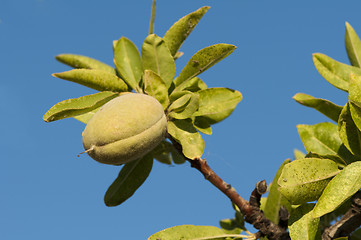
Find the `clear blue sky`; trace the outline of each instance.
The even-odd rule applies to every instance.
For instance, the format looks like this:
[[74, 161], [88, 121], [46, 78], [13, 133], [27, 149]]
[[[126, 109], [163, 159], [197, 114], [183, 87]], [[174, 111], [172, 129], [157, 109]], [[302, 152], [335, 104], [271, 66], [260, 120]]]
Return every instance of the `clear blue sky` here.
[[[8, 240], [33, 239], [79, 239], [135, 240], [145, 239], [153, 233], [168, 227], [181, 224], [218, 225], [218, 220], [234, 216], [230, 202], [187, 163], [180, 166], [167, 166], [156, 162], [149, 178], [130, 200], [118, 207], [109, 208], [104, 205], [103, 198], [105, 191], [118, 174], [119, 167], [101, 165], [84, 154], [78, 159], [77, 154], [83, 151], [81, 136], [84, 125], [72, 119], [49, 123], [42, 122], [42, 115], [53, 105], [62, 100], [92, 93], [88, 88], [52, 77], [51, 73], [64, 71], [70, 69], [54, 60], [54, 56], [61, 53], [72, 53], [90, 56], [112, 65], [112, 41], [123, 36], [130, 38], [139, 48], [147, 34], [151, 0], [124, 1], [120, 0], [0, 0], [0, 106], [1, 110], [0, 129], [1, 162], [0, 171], [0, 239]], [[205, 136], [206, 146], [204, 156], [215, 171], [247, 199], [257, 181], [264, 179], [269, 183], [282, 161], [293, 156], [293, 149], [303, 149], [296, 128], [296, 124], [313, 124], [327, 120], [321, 114], [297, 104], [291, 98], [296, 92], [305, 92], [317, 97], [323, 97], [342, 105], [346, 102], [346, 94], [335, 89], [317, 74], [312, 62], [312, 53], [322, 52], [342, 62], [348, 62], [344, 46], [345, 21], [349, 22], [361, 36], [361, 1], [289, 1], [285, 0], [273, 1], [236, 0], [214, 1], [180, 1], [158, 0], [155, 33], [161, 36], [179, 18], [205, 5], [212, 6], [182, 47], [185, 55], [177, 61], [178, 72], [195, 52], [203, 47], [222, 42], [234, 44], [238, 47], [233, 54], [200, 76], [210, 87], [223, 86], [242, 91], [244, 98], [230, 118], [214, 126], [212, 137]]]

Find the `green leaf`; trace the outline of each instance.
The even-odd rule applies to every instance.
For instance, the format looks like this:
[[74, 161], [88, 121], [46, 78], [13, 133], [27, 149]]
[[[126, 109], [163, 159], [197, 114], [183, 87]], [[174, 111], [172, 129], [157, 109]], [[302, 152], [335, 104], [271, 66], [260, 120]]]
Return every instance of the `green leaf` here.
[[169, 105], [168, 112], [175, 111], [180, 111], [184, 109], [191, 99], [193, 94], [190, 92], [182, 92], [185, 93], [181, 95], [180, 94], [178, 98], [170, 99], [174, 100], [170, 106]]
[[359, 129], [356, 126], [351, 116], [349, 105], [348, 102], [343, 109], [340, 116], [338, 124], [339, 135], [342, 141], [349, 151], [355, 155], [361, 155], [361, 133]]
[[182, 70], [179, 75], [174, 81], [176, 88], [174, 91], [177, 91], [177, 87], [181, 88], [181, 84], [185, 84], [189, 80], [195, 77], [206, 70], [214, 65], [229, 55], [237, 48], [233, 45], [227, 44], [223, 44], [218, 44], [210, 46], [200, 50], [192, 56], [190, 60]]
[[314, 219], [312, 216], [312, 210], [315, 204], [303, 204], [293, 210], [289, 220], [289, 228], [290, 236], [292, 240], [317, 240], [321, 239], [319, 228], [319, 218]]
[[285, 165], [283, 169], [282, 173], [278, 180], [279, 190], [293, 205], [306, 203], [307, 202], [317, 200], [321, 194], [323, 190], [332, 177], [339, 173], [338, 165], [334, 161], [326, 159], [308, 158], [299, 159]]
[[146, 70], [145, 69], [143, 78], [144, 84], [144, 89], [147, 94], [154, 97], [155, 98], [160, 102], [163, 107], [163, 109], [165, 109], [169, 106], [168, 92], [167, 88], [160, 76], [157, 75], [157, 74], [150, 70]]
[[242, 99], [242, 94], [238, 91], [226, 88], [208, 88], [198, 92], [200, 97], [199, 102], [199, 107], [198, 111], [193, 115], [196, 117], [201, 116], [205, 118], [210, 124], [214, 124], [219, 122], [223, 120], [229, 116], [233, 111], [237, 105]]
[[338, 174], [330, 181], [316, 204], [313, 214], [314, 218], [323, 216], [323, 215], [333, 211], [337, 208], [343, 203], [354, 195], [361, 187], [361, 161], [357, 161], [348, 165]]
[[305, 158], [305, 155], [307, 154], [305, 154], [301, 151], [297, 149], [295, 149], [294, 152], [294, 157], [295, 161], [297, 159]]
[[[197, 91], [202, 90], [207, 89], [207, 85], [199, 78], [197, 77], [195, 77], [191, 79], [183, 84], [178, 88], [177, 87], [177, 91], [182, 91], [199, 92]], [[172, 95], [174, 93], [173, 91]]]
[[351, 74], [350, 77], [349, 96], [349, 104], [351, 115], [357, 127], [357, 128], [361, 130], [361, 77], [353, 74]]
[[[184, 225], [179, 225], [181, 226], [177, 226], [165, 229], [159, 232], [154, 234], [147, 239], [150, 240], [168, 240], [172, 239], [177, 240], [175, 239], [194, 240], [201, 240], [201, 239], [205, 240], [226, 239], [226, 235], [223, 230], [213, 226], [206, 226]], [[221, 238], [215, 236], [222, 236]]]
[[172, 25], [172, 26], [165, 34], [163, 38], [167, 45], [173, 57], [174, 56], [175, 56], [183, 43], [185, 40], [193, 30], [197, 24], [203, 16], [209, 9], [211, 7], [205, 6], [185, 16]]
[[172, 145], [172, 144], [168, 142], [163, 140], [152, 152], [154, 158], [158, 161], [165, 164], [170, 165], [172, 164], [172, 157], [169, 149]]
[[152, 34], [154, 31], [154, 25], [156, 14], [156, 1], [154, 0], [152, 2], [151, 15], [149, 27], [149, 34]]
[[63, 63], [74, 68], [96, 69], [101, 70], [102, 70], [111, 74], [116, 75], [116, 72], [114, 68], [104, 63], [92, 58], [86, 56], [71, 54], [60, 54], [55, 57], [58, 61]]
[[269, 192], [263, 211], [266, 217], [273, 222], [273, 223], [278, 224], [279, 220], [279, 211], [280, 207], [284, 205], [284, 206], [288, 207], [289, 210], [290, 206], [290, 203], [282, 196], [278, 190], [278, 186], [277, 182], [282, 172], [283, 168], [286, 164], [290, 163], [290, 162], [289, 158], [282, 163], [275, 176], [269, 188]]
[[142, 92], [139, 87], [139, 83], [141, 79], [143, 72], [142, 66], [142, 62], [139, 51], [136, 47], [133, 42], [126, 38], [122, 36], [117, 42], [114, 51], [114, 62], [118, 73], [131, 88], [138, 92]]
[[[169, 109], [171, 109], [170, 113], [168, 114], [169, 118], [181, 119], [185, 119], [193, 117], [192, 116], [198, 108], [199, 104], [199, 95], [196, 93], [193, 93], [185, 95], [177, 100], [171, 105]], [[183, 98], [187, 98], [190, 94], [190, 98], [185, 104], [178, 108], [172, 108], [174, 104], [175, 105], [176, 105], [178, 101], [182, 100]]]
[[88, 95], [77, 98], [65, 100], [56, 104], [48, 110], [48, 112], [44, 114], [43, 119], [45, 122], [49, 122], [58, 120], [83, 114], [95, 109], [98, 108], [119, 95], [118, 93], [110, 92], [102, 92]]
[[[349, 240], [349, 238], [347, 237], [341, 237], [334, 239], [335, 240]], [[351, 239], [352, 240], [353, 240], [352, 236]]]
[[342, 109], [342, 106], [337, 105], [327, 100], [318, 98], [313, 98], [315, 97], [305, 94], [301, 93], [297, 93], [293, 98], [295, 100], [299, 103], [305, 106], [313, 108], [320, 112], [332, 120], [338, 123], [338, 119]]
[[313, 158], [328, 159], [333, 161], [339, 165], [339, 168], [342, 168], [348, 164], [338, 155], [328, 154], [319, 154], [311, 152], [308, 152], [305, 157], [306, 158]]
[[112, 91], [123, 92], [127, 91], [128, 87], [127, 86], [122, 79], [118, 78], [116, 75], [106, 72], [102, 70], [92, 69], [75, 69], [60, 73], [55, 73], [51, 75], [66, 80], [77, 83], [96, 90], [101, 91]]
[[345, 41], [345, 45], [348, 57], [352, 65], [356, 67], [361, 67], [361, 42], [357, 34], [352, 27], [348, 22], [346, 22]]
[[122, 168], [118, 176], [108, 189], [105, 195], [104, 200], [106, 206], [115, 206], [119, 205], [131, 197], [140, 186], [142, 185], [149, 175], [151, 171], [153, 163], [153, 157], [149, 154], [142, 158], [125, 164]]
[[[361, 228], [360, 228], [356, 230], [351, 234], [351, 240], [361, 240]], [[346, 240], [348, 240], [347, 238]]]
[[210, 135], [212, 134], [212, 129], [210, 124], [206, 118], [202, 117], [194, 117], [193, 120], [194, 127], [200, 132], [205, 134]]
[[220, 226], [223, 230], [225, 233], [232, 234], [239, 234], [243, 231], [240, 227], [235, 219], [222, 219], [224, 220], [220, 220]]
[[176, 70], [174, 60], [168, 48], [163, 40], [158, 36], [154, 34], [150, 34], [144, 41], [142, 47], [142, 58], [143, 68], [151, 70], [161, 77], [168, 89], [172, 83]]
[[167, 125], [167, 129], [169, 134], [179, 143], [180, 143], [182, 147], [182, 151], [185, 156], [190, 159], [200, 158], [203, 153], [205, 145], [204, 141], [201, 136], [194, 127], [190, 119], [185, 119], [183, 120], [177, 120], [169, 121]]
[[83, 123], [87, 124], [88, 122], [99, 109], [100, 108], [95, 108], [97, 109], [94, 109], [86, 113], [72, 117], [75, 119]]
[[307, 152], [312, 152], [323, 155], [338, 155], [347, 162], [351, 162], [355, 160], [355, 158], [347, 149], [343, 144], [339, 136], [338, 126], [332, 123], [323, 122], [325, 123], [321, 123], [314, 125], [299, 125], [297, 126], [300, 137], [304, 145]]
[[361, 69], [356, 67], [341, 63], [323, 54], [319, 53], [314, 53], [313, 58], [314, 64], [316, 68], [323, 77], [334, 86], [338, 88], [347, 92], [349, 83], [349, 76], [352, 72], [361, 76]]

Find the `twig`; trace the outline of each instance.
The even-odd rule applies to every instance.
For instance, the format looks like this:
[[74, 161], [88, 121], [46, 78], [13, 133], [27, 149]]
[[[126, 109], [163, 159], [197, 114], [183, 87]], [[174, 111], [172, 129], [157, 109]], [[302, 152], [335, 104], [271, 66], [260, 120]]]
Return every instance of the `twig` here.
[[351, 199], [351, 206], [350, 208], [341, 219], [331, 226], [325, 229], [322, 235], [322, 240], [329, 240], [341, 237], [345, 237], [348, 236], [361, 225], [361, 192], [357, 192]]
[[233, 203], [237, 205], [241, 212], [245, 217], [245, 221], [253, 225], [253, 226], [260, 231], [256, 235], [258, 238], [263, 236], [267, 236], [269, 240], [290, 240], [288, 232], [282, 227], [275, 224], [265, 217], [263, 213], [259, 208], [259, 201], [262, 194], [266, 192], [267, 187], [265, 181], [258, 183], [256, 188], [253, 192], [251, 196], [251, 200], [252, 204], [246, 200], [241, 197], [231, 185], [222, 180], [209, 166], [206, 160], [201, 158], [189, 159], [184, 156], [182, 152], [182, 148], [180, 144], [174, 140], [171, 136], [167, 136], [173, 144], [177, 150], [191, 165], [194, 168], [201, 172], [205, 178], [228, 197]]

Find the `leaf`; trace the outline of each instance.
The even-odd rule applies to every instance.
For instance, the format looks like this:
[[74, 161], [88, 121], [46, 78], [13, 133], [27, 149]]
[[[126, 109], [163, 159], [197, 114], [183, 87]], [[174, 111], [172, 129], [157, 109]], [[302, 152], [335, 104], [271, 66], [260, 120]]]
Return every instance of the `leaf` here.
[[141, 92], [141, 89], [139, 87], [139, 83], [141, 79], [143, 72], [142, 65], [142, 61], [139, 52], [133, 42], [131, 42], [128, 38], [123, 37], [118, 40], [114, 50], [114, 62], [118, 73], [131, 88], [138, 92]]
[[293, 205], [306, 203], [312, 201], [317, 200], [321, 194], [323, 190], [332, 177], [339, 173], [338, 165], [334, 161], [326, 159], [308, 158], [299, 159], [285, 165], [281, 174], [278, 180], [279, 190]]
[[289, 220], [289, 230], [290, 236], [292, 240], [316, 240], [321, 239], [319, 228], [319, 218], [314, 219], [312, 216], [312, 210], [315, 204], [303, 204], [293, 210]]
[[266, 217], [273, 222], [273, 223], [278, 224], [279, 220], [279, 210], [281, 206], [285, 206], [289, 208], [290, 207], [290, 203], [282, 196], [278, 190], [278, 186], [277, 182], [282, 172], [283, 168], [286, 164], [290, 163], [290, 159], [287, 159], [282, 163], [275, 176], [269, 188], [269, 192], [263, 211]]
[[169, 105], [168, 112], [175, 111], [180, 111], [184, 109], [191, 99], [192, 97], [192, 93], [188, 92], [182, 92], [185, 94], [180, 95], [176, 100], [172, 99], [174, 100], [170, 106]]
[[93, 89], [100, 91], [110, 91], [125, 92], [128, 88], [124, 81], [113, 74], [111, 74], [102, 70], [92, 69], [75, 69], [60, 73], [56, 73], [52, 74], [52, 76], [80, 84]]
[[163, 40], [158, 36], [154, 34], [151, 34], [144, 40], [142, 48], [142, 58], [143, 68], [146, 69], [151, 70], [161, 77], [168, 89], [172, 83], [176, 70], [174, 60], [168, 48]]
[[168, 114], [169, 118], [182, 119], [184, 119], [191, 118], [198, 108], [199, 104], [199, 95], [196, 93], [193, 93], [185, 95], [181, 98], [175, 101], [170, 107], [170, 108], [177, 103], [178, 100], [182, 100], [182, 98], [187, 96], [190, 95], [190, 99], [181, 107], [176, 109], [174, 109]]
[[352, 72], [361, 76], [361, 69], [356, 67], [341, 63], [323, 54], [319, 53], [315, 53], [313, 56], [313, 61], [316, 68], [323, 77], [334, 86], [338, 88], [347, 92], [349, 83], [349, 76]]
[[294, 157], [295, 161], [297, 159], [305, 158], [305, 154], [301, 151], [296, 149], [294, 151]]
[[[194, 240], [198, 240], [205, 239], [203, 240], [221, 239], [225, 239], [225, 233], [220, 229], [216, 227], [212, 226], [206, 226], [184, 225], [179, 225], [181, 226], [177, 226], [165, 229], [159, 232], [154, 234], [147, 239], [150, 240], [166, 240], [175, 239]], [[215, 236], [224, 236], [221, 238], [215, 238]]]
[[358, 228], [358, 229], [354, 231], [351, 235], [351, 240], [361, 240], [361, 228]]
[[156, 1], [154, 0], [152, 2], [151, 15], [149, 27], [149, 34], [152, 34], [154, 31], [154, 25], [156, 14]]
[[242, 94], [238, 91], [226, 88], [208, 88], [198, 92], [200, 97], [199, 102], [199, 106], [198, 111], [193, 115], [196, 117], [201, 116], [206, 119], [210, 124], [214, 124], [219, 122], [223, 120], [229, 116], [233, 111], [237, 105], [242, 99]]
[[323, 216], [324, 215], [335, 210], [337, 208], [343, 203], [354, 195], [361, 187], [361, 161], [357, 161], [348, 165], [338, 174], [330, 181], [316, 204], [313, 214], [314, 218]]
[[115, 206], [119, 205], [131, 197], [140, 186], [142, 185], [149, 175], [151, 171], [153, 163], [153, 157], [149, 154], [142, 158], [125, 164], [122, 168], [118, 176], [108, 189], [105, 195], [104, 200], [105, 204], [109, 207], [111, 206]]
[[237, 48], [233, 45], [227, 44], [218, 44], [207, 47], [200, 50], [192, 56], [190, 60], [182, 70], [179, 75], [174, 81], [175, 87], [176, 85], [175, 91], [177, 91], [177, 87], [181, 88], [181, 84], [185, 84], [189, 80], [195, 77], [206, 70], [214, 65], [229, 55]]
[[343, 109], [339, 119], [338, 125], [339, 135], [342, 141], [349, 151], [355, 155], [361, 155], [361, 133], [359, 129], [356, 126], [351, 116], [349, 105], [348, 102]]
[[193, 125], [190, 119], [186, 119], [182, 120], [177, 120], [169, 121], [167, 125], [167, 129], [169, 134], [179, 143], [180, 143], [182, 147], [182, 151], [185, 156], [190, 159], [200, 158], [203, 153], [205, 145], [204, 141], [201, 136], [196, 130]]
[[312, 152], [323, 155], [338, 155], [347, 162], [351, 162], [355, 160], [355, 158], [347, 149], [343, 144], [339, 136], [338, 130], [338, 126], [332, 123], [323, 122], [325, 123], [321, 123], [314, 125], [299, 125], [297, 126], [300, 137], [304, 145], [307, 152]]
[[163, 109], [165, 109], [169, 106], [168, 92], [167, 88], [160, 76], [159, 76], [152, 71], [150, 70], [145, 70], [143, 79], [144, 83], [144, 89], [147, 94], [154, 97], [155, 98], [160, 102], [163, 107]]
[[293, 98], [295, 100], [299, 103], [305, 106], [313, 108], [320, 112], [332, 120], [338, 123], [338, 119], [342, 109], [342, 106], [337, 105], [327, 100], [318, 98], [315, 98], [309, 95], [301, 93], [297, 93]]
[[361, 67], [361, 42], [357, 34], [352, 27], [348, 22], [346, 22], [345, 41], [345, 45], [348, 57], [352, 65], [356, 67]]
[[210, 124], [206, 118], [202, 117], [194, 117], [193, 122], [195, 128], [200, 132], [205, 134], [210, 135], [212, 134], [212, 129]]
[[87, 124], [88, 122], [99, 109], [100, 108], [95, 108], [97, 109], [94, 109], [86, 113], [72, 117], [75, 119], [83, 123]]
[[60, 54], [55, 57], [58, 61], [74, 68], [78, 68], [93, 69], [102, 70], [114, 75], [116, 75], [116, 72], [114, 68], [104, 63], [92, 58], [86, 56], [71, 54]]
[[201, 90], [207, 89], [207, 85], [199, 78], [198, 77], [194, 77], [180, 86], [181, 87], [176, 90], [179, 91], [184, 91], [197, 92]]
[[185, 40], [193, 30], [203, 16], [209, 9], [211, 7], [205, 6], [183, 17], [171, 26], [171, 27], [165, 34], [163, 38], [167, 45], [173, 57], [174, 56], [175, 56], [183, 43]]
[[308, 152], [305, 158], [316, 158], [332, 160], [333, 161], [339, 165], [339, 168], [342, 168], [347, 165], [345, 161], [338, 155], [328, 154], [323, 154], [325, 155], [315, 153], [313, 152]]
[[58, 120], [83, 114], [95, 109], [98, 108], [119, 95], [118, 93], [110, 92], [102, 92], [88, 95], [77, 98], [65, 100], [56, 104], [48, 110], [48, 112], [44, 114], [43, 119], [45, 122], [49, 122]]
[[224, 220], [220, 220], [220, 226], [225, 233], [232, 234], [240, 234], [243, 230], [238, 225], [236, 220], [234, 219], [222, 219]]
[[153, 157], [160, 162], [165, 164], [170, 165], [172, 164], [172, 157], [169, 149], [169, 145], [173, 146], [172, 145], [172, 144], [168, 142], [163, 140], [152, 152]]
[[349, 104], [351, 115], [358, 129], [361, 129], [361, 77], [353, 74], [351, 74], [350, 77], [349, 96]]

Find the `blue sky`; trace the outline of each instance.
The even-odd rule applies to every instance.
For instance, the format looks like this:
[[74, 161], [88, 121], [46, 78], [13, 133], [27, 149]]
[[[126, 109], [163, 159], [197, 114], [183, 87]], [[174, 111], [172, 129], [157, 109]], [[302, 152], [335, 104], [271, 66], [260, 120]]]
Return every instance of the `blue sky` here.
[[[81, 136], [84, 125], [72, 119], [49, 123], [42, 122], [42, 115], [53, 105], [62, 100], [92, 93], [90, 89], [52, 77], [51, 73], [65, 71], [68, 67], [57, 62], [53, 57], [58, 54], [67, 53], [87, 55], [112, 65], [112, 41], [123, 36], [130, 38], [139, 48], [147, 35], [151, 0], [136, 0], [132, 1], [112, 0], [97, 1], [93, 0], [0, 0], [0, 83], [1, 133], [0, 144], [2, 151], [0, 174], [0, 238], [8, 240], [27, 239], [108, 239], [145, 239], [153, 233], [168, 227], [181, 224], [218, 225], [218, 220], [234, 216], [230, 201], [213, 187], [194, 169], [187, 164], [179, 166], [167, 166], [156, 162], [148, 179], [132, 198], [119, 207], [107, 208], [103, 202], [104, 193], [119, 172], [119, 167], [101, 165], [84, 154], [78, 159], [77, 154], [83, 151]], [[244, 98], [229, 118], [213, 127], [213, 136], [205, 136], [206, 146], [204, 156], [215, 171], [247, 199], [258, 180], [271, 181], [279, 165], [287, 158], [292, 157], [294, 148], [303, 149], [296, 128], [296, 124], [313, 124], [327, 120], [321, 114], [299, 105], [291, 99], [294, 94], [301, 92], [328, 99], [342, 106], [346, 101], [346, 94], [332, 87], [317, 72], [312, 63], [312, 53], [321, 52], [339, 61], [348, 63], [344, 45], [345, 20], [361, 35], [361, 2], [356, 0], [344, 1], [274, 1], [234, 0], [216, 1], [212, 0], [174, 1], [158, 0], [155, 33], [162, 37], [171, 25], [181, 17], [205, 5], [212, 6], [180, 50], [186, 54], [177, 61], [177, 73], [197, 50], [222, 41], [238, 46], [234, 53], [200, 76], [211, 87], [228, 87], [241, 91]]]

